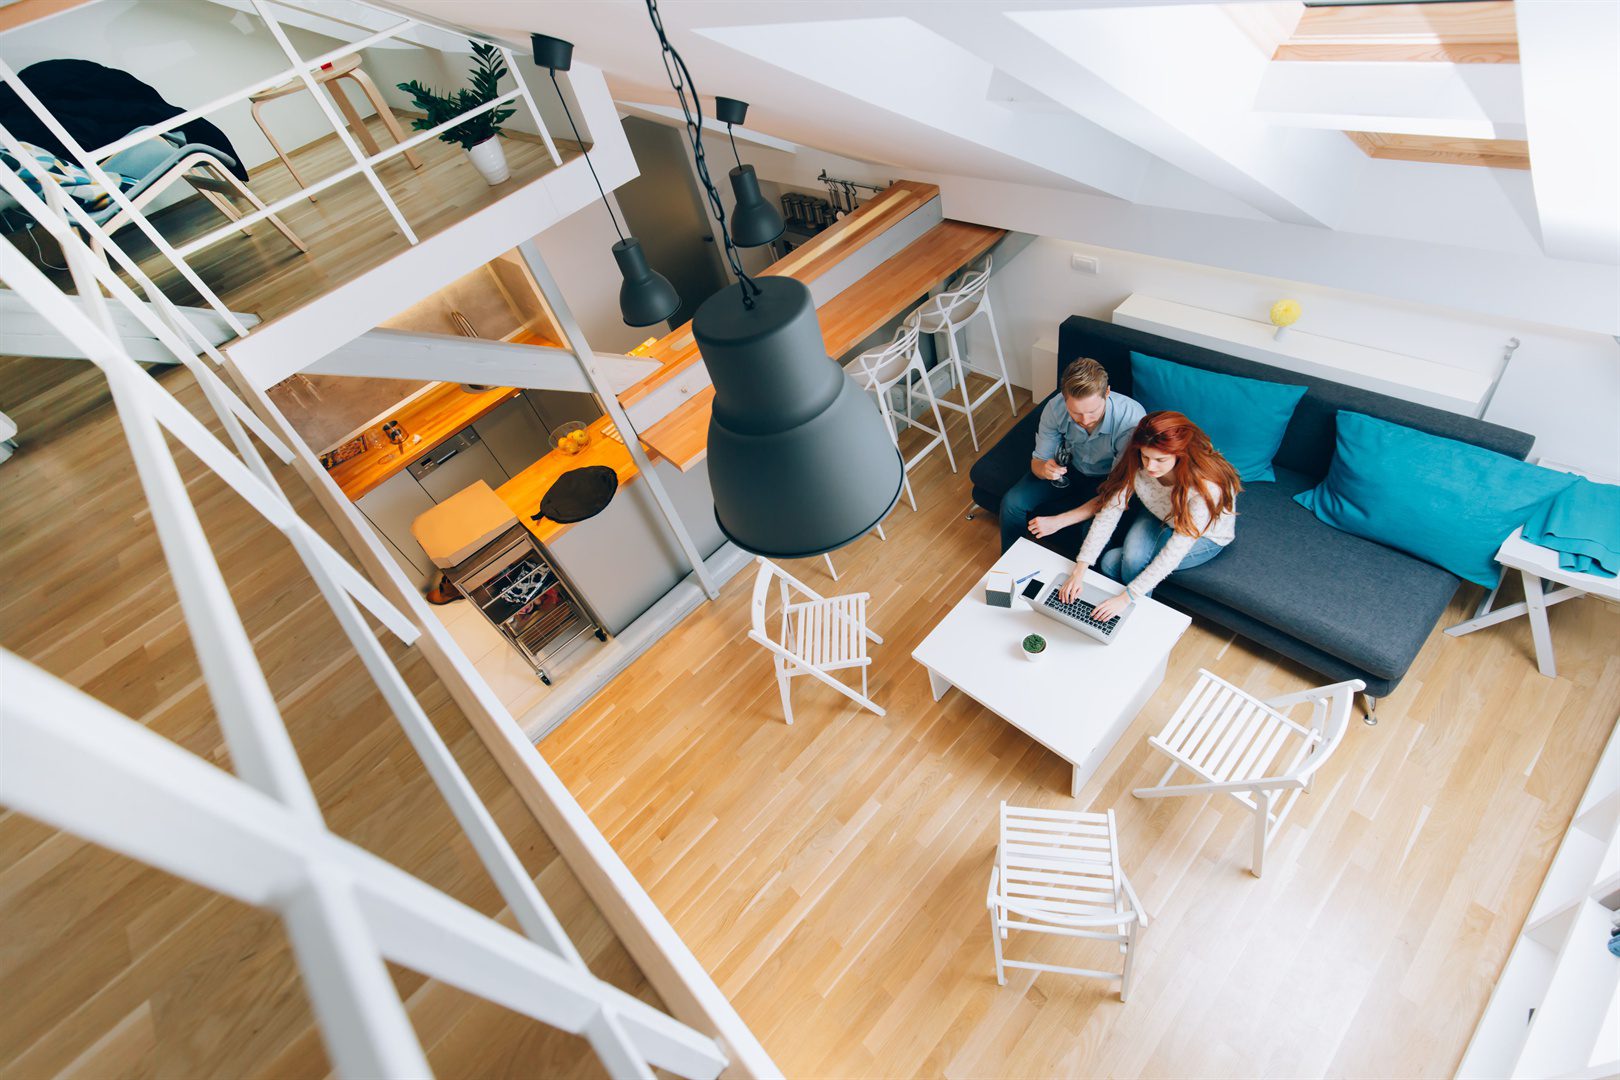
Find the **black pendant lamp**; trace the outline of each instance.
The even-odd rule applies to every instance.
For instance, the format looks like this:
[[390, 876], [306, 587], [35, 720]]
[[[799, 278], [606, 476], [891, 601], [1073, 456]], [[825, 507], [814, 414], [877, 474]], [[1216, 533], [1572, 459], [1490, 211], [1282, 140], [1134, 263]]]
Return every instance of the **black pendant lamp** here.
[[826, 352], [809, 288], [793, 278], [770, 276], [755, 281], [751, 307], [738, 302], [743, 283], [726, 288], [700, 305], [692, 323], [693, 336], [709, 372], [715, 392], [708, 435], [707, 460], [718, 525], [732, 542], [750, 552], [776, 558], [802, 558], [830, 551], [865, 536], [893, 509], [901, 494], [904, 476], [900, 457], [873, 402]]
[[[699, 177], [720, 231], [726, 256], [737, 281], [701, 303], [692, 322], [693, 336], [715, 388], [706, 459], [720, 528], [734, 544], [752, 553], [778, 558], [806, 557], [837, 549], [866, 535], [890, 512], [901, 495], [904, 473], [900, 456], [872, 399], [827, 355], [811, 294], [804, 284], [787, 277], [750, 278], [742, 268], [735, 240], [703, 154], [701, 107], [688, 69], [665, 35], [656, 0], [645, 0], [683, 114]], [[720, 98], [719, 115], [742, 116]]]
[[785, 229], [785, 222], [779, 211], [762, 196], [754, 167], [741, 162], [732, 126], [744, 123], [749, 103], [733, 98], [716, 97], [716, 119], [726, 124], [737, 165], [729, 174], [736, 202], [732, 218], [731, 231], [733, 241], [740, 247], [756, 247], [770, 243], [779, 237]]
[[637, 239], [624, 233], [595, 171], [557, 80], [557, 72], [570, 70], [573, 47], [572, 43], [548, 35], [530, 34], [535, 64], [547, 69], [576, 141], [580, 145], [587, 164], [619, 237], [612, 250], [623, 279], [620, 291], [621, 316], [626, 324], [635, 327], [644, 327], [667, 321], [678, 311], [681, 302], [679, 295], [669, 281], [649, 266], [645, 253]]

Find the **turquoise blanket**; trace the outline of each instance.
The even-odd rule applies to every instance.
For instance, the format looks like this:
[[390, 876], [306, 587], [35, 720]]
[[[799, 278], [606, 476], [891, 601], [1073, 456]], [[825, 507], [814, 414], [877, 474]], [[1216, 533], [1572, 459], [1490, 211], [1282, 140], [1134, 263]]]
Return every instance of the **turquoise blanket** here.
[[1560, 552], [1560, 568], [1612, 578], [1620, 574], [1620, 486], [1596, 483], [1582, 478], [1542, 505], [1523, 527], [1525, 540]]

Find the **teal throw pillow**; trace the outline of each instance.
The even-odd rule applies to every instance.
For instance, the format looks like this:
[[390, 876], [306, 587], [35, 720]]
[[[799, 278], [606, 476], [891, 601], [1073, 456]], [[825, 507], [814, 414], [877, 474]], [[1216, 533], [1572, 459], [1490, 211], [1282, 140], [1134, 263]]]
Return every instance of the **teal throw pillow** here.
[[1132, 351], [1132, 394], [1148, 412], [1167, 410], [1181, 411], [1203, 430], [1244, 481], [1274, 481], [1273, 461], [1297, 404], [1306, 392], [1306, 387], [1269, 382], [1202, 370]]
[[1530, 518], [1540, 505], [1574, 482], [1575, 476], [1539, 467], [1471, 444], [1432, 435], [1358, 413], [1338, 411], [1335, 452], [1326, 478], [1294, 499], [1327, 525], [1405, 552], [1443, 568], [1464, 579], [1489, 588], [1499, 580], [1494, 555], [1503, 540]]

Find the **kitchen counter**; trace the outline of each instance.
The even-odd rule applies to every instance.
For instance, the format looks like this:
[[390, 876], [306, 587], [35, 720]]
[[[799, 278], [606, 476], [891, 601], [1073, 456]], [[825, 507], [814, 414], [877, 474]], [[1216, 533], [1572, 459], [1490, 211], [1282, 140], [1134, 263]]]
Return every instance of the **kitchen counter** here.
[[572, 455], [554, 449], [499, 487], [496, 492], [541, 543], [549, 545], [572, 526], [545, 519], [532, 521], [545, 494], [562, 475], [570, 470], [596, 465], [613, 468], [618, 477], [621, 489], [638, 475], [638, 470], [627, 448], [620, 442], [605, 435], [610, 422], [605, 415], [587, 426], [592, 441], [579, 453]]
[[329, 469], [328, 473], [349, 499], [356, 501], [445, 441], [519, 393], [515, 388], [505, 387], [469, 394], [454, 383], [440, 383], [385, 418], [399, 421], [410, 438], [420, 438], [397, 447], [381, 437], [379, 425], [368, 429], [382, 444]]

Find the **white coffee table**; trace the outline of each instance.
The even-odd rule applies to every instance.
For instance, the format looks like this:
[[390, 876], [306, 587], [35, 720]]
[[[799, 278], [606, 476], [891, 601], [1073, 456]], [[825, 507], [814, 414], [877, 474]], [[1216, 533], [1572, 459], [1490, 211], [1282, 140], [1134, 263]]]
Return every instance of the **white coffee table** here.
[[[911, 656], [927, 669], [935, 701], [953, 686], [1067, 761], [1072, 767], [1071, 796], [1075, 796], [1162, 681], [1171, 651], [1190, 624], [1190, 618], [1149, 598], [1142, 600], [1108, 646], [1032, 610], [1017, 587], [1011, 610], [986, 604], [982, 577], [915, 649]], [[1021, 538], [993, 566], [1017, 579], [1037, 570], [1042, 581], [1051, 581], [1072, 571], [1073, 562]], [[1032, 664], [1022, 655], [1021, 640], [1032, 632], [1047, 638], [1047, 657]], [[1087, 579], [1115, 592], [1120, 586], [1089, 570]]]

